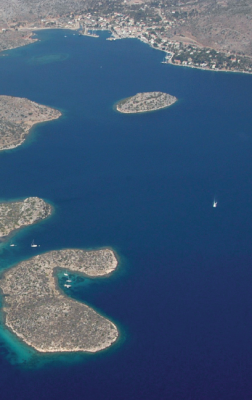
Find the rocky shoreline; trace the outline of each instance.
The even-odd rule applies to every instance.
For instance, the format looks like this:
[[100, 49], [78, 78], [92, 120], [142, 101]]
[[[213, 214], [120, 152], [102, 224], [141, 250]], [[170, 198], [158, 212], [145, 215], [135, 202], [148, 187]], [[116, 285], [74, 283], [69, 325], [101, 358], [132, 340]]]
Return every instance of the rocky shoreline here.
[[7, 150], [15, 148], [24, 142], [30, 130], [35, 124], [56, 119], [61, 116], [61, 112], [50, 107], [44, 106], [24, 98], [0, 95], [0, 128], [1, 132], [0, 141], [0, 150]]
[[114, 271], [118, 263], [114, 253], [109, 248], [95, 251], [86, 251], [78, 249], [67, 249], [65, 250], [53, 251], [33, 257], [20, 263], [4, 272], [0, 280], [0, 288], [3, 293], [4, 301], [5, 325], [22, 340], [39, 352], [47, 353], [54, 352], [71, 352], [75, 351], [96, 352], [108, 347], [117, 340], [119, 334], [115, 324], [99, 314], [90, 307], [67, 296], [58, 288], [55, 271], [63, 269], [65, 274], [70, 271], [91, 277], [95, 277], [107, 275]]
[[9, 235], [14, 231], [26, 226], [34, 224], [48, 217], [52, 214], [52, 206], [44, 201], [44, 200], [37, 197], [29, 197], [22, 201], [6, 202], [0, 203], [0, 238], [5, 238]]
[[153, 111], [171, 106], [173, 104], [177, 101], [177, 98], [166, 93], [158, 92], [146, 92], [142, 93], [138, 93], [131, 97], [122, 100], [117, 103], [116, 106], [117, 111], [124, 113], [141, 113]]

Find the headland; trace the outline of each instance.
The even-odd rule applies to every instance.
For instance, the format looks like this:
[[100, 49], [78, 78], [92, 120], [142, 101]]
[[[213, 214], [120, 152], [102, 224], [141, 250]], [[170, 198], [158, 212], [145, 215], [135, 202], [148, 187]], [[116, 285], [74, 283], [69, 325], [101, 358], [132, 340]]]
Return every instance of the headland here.
[[0, 142], [0, 150], [6, 150], [14, 148], [22, 144], [26, 138], [30, 130], [35, 124], [56, 119], [60, 117], [61, 113], [57, 110], [34, 102], [24, 98], [1, 95], [0, 98], [0, 127], [1, 131]]
[[0, 238], [3, 238], [7, 236], [12, 232], [25, 226], [31, 225], [37, 223], [51, 215], [52, 211], [52, 206], [44, 201], [43, 199], [36, 197], [29, 197], [22, 201], [6, 202], [0, 203]]
[[[106, 348], [116, 341], [118, 334], [118, 330], [114, 324], [88, 306], [72, 299], [64, 294], [58, 287], [56, 273], [60, 269], [64, 269], [65, 273], [71, 271], [91, 277], [95, 277], [107, 275], [114, 271], [117, 266], [117, 260], [112, 250], [108, 249], [103, 249], [95, 251], [86, 251], [78, 249], [64, 249], [66, 250], [53, 251], [33, 257], [18, 264], [5, 272], [0, 279], [0, 288], [3, 292], [4, 302], [5, 323], [8, 328], [27, 344], [40, 352], [71, 352], [75, 351], [96, 352]], [[65, 286], [69, 288], [71, 284]]]
[[124, 113], [140, 113], [152, 111], [168, 107], [176, 102], [177, 98], [169, 94], [160, 92], [145, 92], [143, 93], [138, 93], [135, 95], [122, 100], [117, 103], [116, 106], [117, 111]]

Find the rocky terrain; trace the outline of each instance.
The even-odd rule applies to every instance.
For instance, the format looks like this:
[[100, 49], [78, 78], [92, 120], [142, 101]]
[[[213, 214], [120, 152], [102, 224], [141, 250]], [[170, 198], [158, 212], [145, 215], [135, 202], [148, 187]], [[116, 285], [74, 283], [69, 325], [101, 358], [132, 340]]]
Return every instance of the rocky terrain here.
[[[181, 38], [188, 36], [195, 39], [198, 43], [205, 47], [211, 47], [218, 51], [235, 53], [252, 56], [252, 5], [251, 1], [243, 0], [239, 1], [233, 0], [206, 0], [191, 3], [179, 2], [180, 6], [177, 7], [178, 19], [182, 20], [176, 32], [176, 35], [181, 35]], [[183, 18], [183, 14], [187, 13], [186, 18]], [[191, 14], [188, 19], [188, 13]]]
[[124, 99], [117, 103], [116, 108], [119, 112], [124, 113], [139, 113], [152, 111], [160, 109], [165, 108], [173, 104], [177, 101], [177, 98], [166, 93], [158, 92], [145, 92], [143, 93], [139, 93], [134, 96]]
[[[70, 271], [92, 277], [103, 276], [113, 272], [117, 265], [117, 260], [112, 250], [106, 249], [95, 251], [85, 251], [77, 249], [65, 249], [67, 250], [54, 251], [36, 256], [20, 263], [5, 272], [0, 279], [0, 288], [3, 293], [5, 301], [4, 308], [6, 326], [20, 338], [39, 352], [63, 352], [78, 351], [95, 352], [110, 346], [118, 338], [118, 330], [114, 324], [85, 304], [78, 302], [65, 295], [58, 287], [56, 272], [61, 269], [65, 274]], [[70, 284], [65, 286], [69, 288]]]
[[0, 51], [4, 51], [5, 50], [23, 46], [30, 44], [36, 41], [37, 40], [33, 38], [33, 33], [31, 32], [24, 32], [12, 29], [7, 31], [2, 31], [0, 35]]
[[6, 237], [12, 232], [25, 226], [37, 223], [41, 220], [46, 218], [51, 215], [52, 211], [52, 206], [44, 201], [44, 200], [37, 197], [29, 197], [22, 201], [0, 203], [0, 238]]
[[25, 98], [21, 98], [1, 95], [0, 98], [0, 150], [5, 150], [15, 148], [23, 143], [30, 130], [35, 124], [59, 118], [62, 115], [59, 111], [49, 107], [38, 104]]

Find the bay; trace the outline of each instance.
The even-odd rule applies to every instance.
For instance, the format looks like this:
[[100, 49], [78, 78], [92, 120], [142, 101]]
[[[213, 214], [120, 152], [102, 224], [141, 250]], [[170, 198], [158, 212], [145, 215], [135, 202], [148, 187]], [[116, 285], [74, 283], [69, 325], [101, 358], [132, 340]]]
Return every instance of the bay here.
[[[136, 40], [106, 41], [108, 34], [103, 32], [98, 39], [79, 36], [74, 31], [37, 31], [38, 43], [9, 51], [0, 60], [0, 93], [22, 97], [60, 109], [63, 113], [62, 119], [36, 126], [23, 146], [0, 154], [1, 184], [1, 199], [6, 200], [31, 196], [39, 196], [52, 202], [56, 208], [52, 218], [17, 233], [14, 239], [18, 247], [10, 248], [8, 242], [0, 246], [2, 270], [36, 253], [29, 245], [34, 238], [42, 251], [71, 247], [94, 248], [109, 246], [117, 252], [120, 262], [118, 270], [107, 279], [77, 280], [69, 295], [91, 305], [118, 325], [121, 334], [119, 342], [108, 350], [92, 355], [67, 355], [41, 356], [16, 340], [1, 326], [0, 339], [0, 379], [1, 399], [91, 399], [249, 399], [252, 391], [252, 285], [251, 252], [252, 224], [251, 217], [252, 181], [252, 79], [250, 75], [210, 72], [161, 64], [163, 54]], [[114, 102], [138, 92], [164, 90], [180, 100], [170, 108], [147, 114], [125, 115], [113, 111]], [[214, 196], [219, 203], [216, 209], [212, 207]]]

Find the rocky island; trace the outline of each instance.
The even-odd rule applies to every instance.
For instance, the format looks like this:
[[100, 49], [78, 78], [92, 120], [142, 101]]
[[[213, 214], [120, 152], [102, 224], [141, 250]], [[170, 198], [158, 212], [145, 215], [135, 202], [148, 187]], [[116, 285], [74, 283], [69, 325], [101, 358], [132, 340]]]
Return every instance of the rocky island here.
[[22, 144], [27, 136], [30, 130], [35, 124], [59, 118], [62, 115], [59, 111], [49, 107], [38, 104], [25, 98], [21, 98], [2, 95], [0, 97], [0, 128], [1, 132], [0, 139], [0, 150], [5, 150], [14, 148]]
[[124, 113], [140, 113], [152, 111], [160, 109], [165, 108], [173, 104], [177, 101], [177, 98], [166, 93], [158, 92], [145, 92], [143, 93], [137, 93], [136, 95], [122, 100], [117, 103], [116, 106], [117, 111]]
[[[106, 318], [100, 315], [90, 307], [67, 296], [60, 290], [57, 284], [57, 272], [63, 269], [65, 275], [71, 271], [91, 277], [96, 277], [110, 274], [117, 266], [117, 260], [112, 250], [108, 249], [103, 249], [96, 251], [86, 251], [78, 249], [64, 249], [66, 250], [53, 251], [33, 257], [18, 264], [5, 272], [0, 279], [0, 288], [3, 292], [4, 302], [5, 323], [7, 327], [26, 343], [40, 352], [71, 352], [75, 351], [96, 352], [110, 346], [118, 338], [118, 331], [115, 325]], [[69, 288], [70, 284], [65, 286]]]
[[0, 238], [6, 237], [13, 231], [25, 226], [37, 223], [41, 220], [46, 218], [51, 215], [52, 211], [52, 206], [44, 201], [44, 200], [37, 197], [29, 197], [22, 201], [8, 202], [0, 203]]

